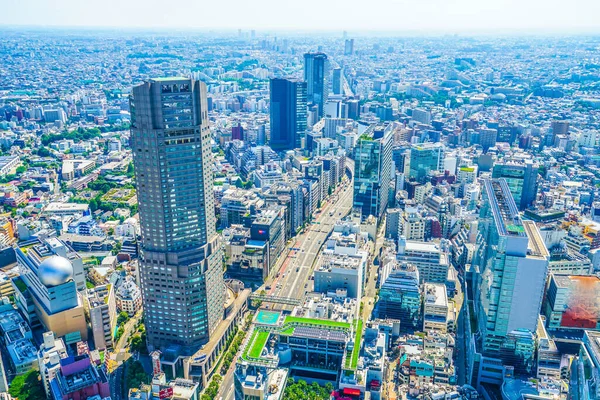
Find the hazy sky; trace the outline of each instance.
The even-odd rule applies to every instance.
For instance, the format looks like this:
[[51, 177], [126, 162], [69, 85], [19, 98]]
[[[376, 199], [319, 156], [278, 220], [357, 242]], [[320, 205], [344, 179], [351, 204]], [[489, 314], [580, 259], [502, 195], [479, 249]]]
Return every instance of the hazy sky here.
[[0, 25], [63, 26], [154, 28], [239, 29], [274, 30], [346, 30], [351, 33], [361, 31], [416, 31], [426, 33], [478, 31], [483, 32], [600, 32], [600, 0], [293, 0], [161, 0], [0, 0]]

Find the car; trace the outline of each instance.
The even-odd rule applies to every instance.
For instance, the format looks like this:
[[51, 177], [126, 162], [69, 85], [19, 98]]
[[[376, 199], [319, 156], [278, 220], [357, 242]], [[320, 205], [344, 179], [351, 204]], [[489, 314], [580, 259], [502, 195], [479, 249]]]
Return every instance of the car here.
[[271, 288], [271, 286], [269, 285], [265, 287], [266, 290], [270, 290]]

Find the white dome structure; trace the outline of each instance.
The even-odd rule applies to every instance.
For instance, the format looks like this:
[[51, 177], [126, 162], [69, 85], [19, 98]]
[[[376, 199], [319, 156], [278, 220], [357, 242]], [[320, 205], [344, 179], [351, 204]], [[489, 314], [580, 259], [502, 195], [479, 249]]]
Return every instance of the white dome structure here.
[[73, 278], [73, 266], [69, 260], [60, 256], [52, 256], [43, 261], [38, 268], [38, 276], [42, 284], [48, 287], [58, 286], [67, 282]]

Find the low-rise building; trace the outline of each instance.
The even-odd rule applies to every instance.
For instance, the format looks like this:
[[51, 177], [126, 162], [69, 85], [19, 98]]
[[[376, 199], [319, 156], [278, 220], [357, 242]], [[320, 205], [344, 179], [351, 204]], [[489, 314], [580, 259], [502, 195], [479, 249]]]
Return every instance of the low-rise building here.
[[142, 298], [141, 291], [131, 276], [126, 276], [118, 286], [116, 292], [116, 305], [118, 310], [126, 313], [130, 316], [134, 315], [142, 308]]

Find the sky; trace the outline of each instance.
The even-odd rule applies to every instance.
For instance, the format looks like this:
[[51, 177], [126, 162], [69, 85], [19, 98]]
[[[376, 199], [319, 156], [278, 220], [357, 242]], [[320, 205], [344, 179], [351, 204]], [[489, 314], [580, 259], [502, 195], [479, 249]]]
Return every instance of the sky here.
[[425, 34], [474, 32], [507, 33], [600, 33], [600, 0], [315, 0], [98, 0], [0, 0], [0, 26], [38, 26], [152, 28], [156, 29], [173, 28], [203, 30], [221, 30], [254, 29], [258, 31], [338, 31], [345, 30], [351, 33], [374, 31], [379, 32], [408, 32]]

